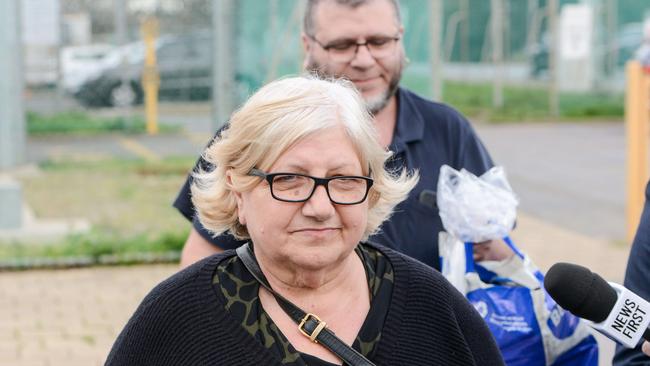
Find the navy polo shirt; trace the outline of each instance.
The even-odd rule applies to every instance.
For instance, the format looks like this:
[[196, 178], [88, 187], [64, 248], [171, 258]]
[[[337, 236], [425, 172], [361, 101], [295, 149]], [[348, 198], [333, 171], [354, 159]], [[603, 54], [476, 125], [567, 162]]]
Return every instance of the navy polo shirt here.
[[[493, 166], [492, 160], [468, 121], [457, 111], [446, 105], [429, 101], [403, 88], [397, 90], [398, 117], [393, 138], [389, 148], [394, 154], [387, 163], [387, 168], [393, 171], [405, 168], [410, 171], [418, 170], [420, 178], [418, 184], [410, 193], [407, 199], [398, 205], [390, 219], [383, 223], [379, 232], [371, 237], [370, 240], [393, 248], [439, 270], [438, 241], [438, 233], [444, 230], [437, 210], [435, 195], [440, 167], [445, 164], [458, 170], [463, 168], [479, 176]], [[193, 221], [193, 225], [202, 236], [212, 243], [224, 249], [236, 248], [243, 243], [234, 239], [230, 234], [224, 234], [213, 238], [211, 234], [204, 229], [194, 214], [194, 208], [191, 201], [189, 187], [191, 178], [189, 176], [173, 204], [186, 218]], [[206, 164], [201, 159], [197, 164]]]

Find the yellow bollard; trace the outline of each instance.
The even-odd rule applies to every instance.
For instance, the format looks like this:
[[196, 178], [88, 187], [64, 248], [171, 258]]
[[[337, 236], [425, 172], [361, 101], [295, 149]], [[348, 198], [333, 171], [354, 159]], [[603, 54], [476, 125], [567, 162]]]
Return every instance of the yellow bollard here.
[[146, 127], [148, 134], [158, 134], [158, 91], [160, 83], [160, 79], [157, 67], [155, 44], [156, 39], [158, 35], [158, 21], [153, 16], [145, 19], [141, 26], [141, 31], [145, 48], [145, 54], [144, 67], [142, 77], [142, 82], [144, 94], [145, 109]]
[[627, 191], [626, 224], [627, 241], [631, 243], [633, 239], [638, 226], [644, 202], [645, 185], [648, 180], [648, 140], [650, 132], [649, 126], [650, 108], [650, 78], [638, 61], [629, 61], [626, 66], [626, 73], [627, 83], [625, 113], [627, 149]]

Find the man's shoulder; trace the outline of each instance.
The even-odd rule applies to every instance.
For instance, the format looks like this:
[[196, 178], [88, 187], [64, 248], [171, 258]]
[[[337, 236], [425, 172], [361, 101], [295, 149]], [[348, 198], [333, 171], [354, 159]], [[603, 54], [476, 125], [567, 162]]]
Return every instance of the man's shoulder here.
[[451, 106], [447, 104], [430, 100], [404, 87], [400, 87], [400, 97], [398, 100], [399, 103], [408, 104], [418, 112], [425, 118], [433, 116], [440, 118], [445, 116], [445, 120], [459, 120], [465, 122], [466, 118], [457, 110]]
[[452, 136], [459, 138], [464, 138], [467, 134], [471, 135], [473, 130], [470, 123], [465, 116], [451, 106], [443, 103], [430, 100], [423, 97], [410, 90], [401, 87], [398, 101], [400, 110], [398, 123], [405, 123], [413, 128], [421, 128], [424, 136], [433, 137], [438, 136], [440, 137], [445, 136], [445, 142]]

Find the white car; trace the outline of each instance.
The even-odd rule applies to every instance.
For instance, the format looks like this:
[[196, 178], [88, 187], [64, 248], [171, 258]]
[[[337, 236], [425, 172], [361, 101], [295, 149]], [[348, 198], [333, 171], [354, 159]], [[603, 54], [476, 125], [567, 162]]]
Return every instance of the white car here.
[[85, 82], [99, 74], [105, 68], [106, 58], [114, 49], [114, 46], [103, 44], [93, 44], [95, 45], [75, 46], [66, 47], [61, 50], [60, 56], [62, 83], [64, 90], [71, 94], [75, 94]]

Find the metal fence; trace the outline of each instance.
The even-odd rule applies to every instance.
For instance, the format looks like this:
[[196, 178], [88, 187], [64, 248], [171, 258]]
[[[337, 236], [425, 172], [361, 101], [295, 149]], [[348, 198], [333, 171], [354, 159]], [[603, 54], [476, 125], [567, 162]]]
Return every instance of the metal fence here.
[[[160, 99], [165, 100], [209, 100], [212, 94], [212, 66], [222, 57], [213, 51], [213, 0], [119, 0], [21, 0], [23, 26], [25, 79], [31, 89], [45, 86], [54, 87], [74, 104], [90, 107], [121, 106], [142, 103], [141, 79], [143, 59], [140, 25], [145, 16], [157, 16], [160, 26], [157, 53], [161, 82]], [[549, 56], [558, 51], [559, 44], [553, 41], [549, 7], [556, 2], [560, 21], [562, 9], [571, 4], [589, 5], [591, 13], [587, 62], [592, 70], [587, 88], [603, 90], [622, 90], [624, 62], [632, 57], [642, 40], [642, 22], [650, 4], [643, 0], [491, 0], [401, 0], [402, 14], [406, 32], [403, 45], [411, 62], [405, 73], [405, 83], [417, 80], [416, 90], [431, 96], [432, 70], [431, 7], [436, 1], [442, 4], [440, 51], [443, 79], [471, 82], [488, 82], [499, 76], [506, 83], [546, 82], [549, 78]], [[236, 87], [229, 91], [238, 102], [267, 81], [282, 75], [300, 73], [302, 53], [299, 39], [304, 2], [300, 0], [234, 0], [232, 50]], [[501, 9], [498, 31], [502, 42], [500, 61], [505, 71], [500, 74], [491, 69], [494, 59], [494, 37], [492, 20], [495, 9]]]

